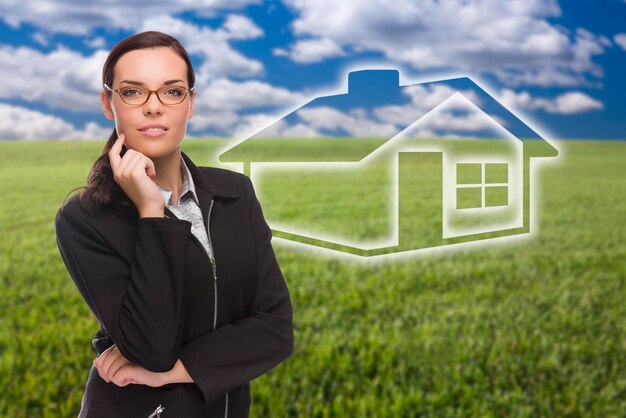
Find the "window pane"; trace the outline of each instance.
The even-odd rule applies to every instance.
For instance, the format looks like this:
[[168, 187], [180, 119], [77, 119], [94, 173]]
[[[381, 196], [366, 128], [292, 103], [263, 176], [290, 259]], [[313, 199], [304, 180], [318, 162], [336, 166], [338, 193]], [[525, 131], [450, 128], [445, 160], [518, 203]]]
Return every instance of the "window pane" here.
[[508, 206], [508, 186], [499, 186], [491, 187], [487, 186], [485, 190], [485, 206]]
[[457, 163], [457, 184], [482, 184], [481, 164], [479, 163]]
[[508, 164], [485, 164], [485, 183], [508, 183]]
[[459, 209], [478, 208], [482, 207], [482, 187], [467, 187], [465, 188], [457, 188], [457, 201], [456, 208]]

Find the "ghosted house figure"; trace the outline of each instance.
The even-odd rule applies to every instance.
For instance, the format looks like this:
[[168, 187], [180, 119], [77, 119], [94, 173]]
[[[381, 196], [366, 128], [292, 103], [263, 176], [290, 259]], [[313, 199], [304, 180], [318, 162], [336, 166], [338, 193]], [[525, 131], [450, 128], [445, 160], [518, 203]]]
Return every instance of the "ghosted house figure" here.
[[[347, 93], [316, 98], [221, 154], [220, 161], [243, 163], [244, 173], [250, 176], [258, 189], [264, 189], [262, 172], [280, 167], [282, 174], [305, 179], [298, 167], [317, 167], [321, 172], [341, 166], [343, 171], [333, 174], [331, 188], [338, 186], [350, 168], [361, 171], [364, 182], [385, 177], [387, 185], [389, 233], [382, 241], [368, 244], [364, 241], [343, 239], [332, 234], [316, 234], [291, 225], [276, 226], [282, 221], [268, 215], [274, 236], [322, 247], [364, 256], [379, 255], [527, 233], [531, 224], [531, 180], [534, 170], [532, 160], [557, 157], [558, 151], [468, 77], [401, 86], [397, 70], [364, 70], [349, 73]], [[368, 180], [366, 174], [377, 166], [378, 174]], [[364, 198], [364, 194], [355, 192], [351, 203]], [[324, 215], [332, 219], [333, 210]], [[304, 181], [298, 187], [308, 187]]]

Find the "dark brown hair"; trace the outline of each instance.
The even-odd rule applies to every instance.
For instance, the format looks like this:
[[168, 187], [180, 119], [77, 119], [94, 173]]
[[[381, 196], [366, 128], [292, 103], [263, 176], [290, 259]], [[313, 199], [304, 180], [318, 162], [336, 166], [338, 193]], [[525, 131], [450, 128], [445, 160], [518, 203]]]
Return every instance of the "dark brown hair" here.
[[[134, 207], [133, 203], [114, 180], [108, 154], [118, 137], [115, 127], [100, 155], [93, 164], [87, 178], [87, 184], [77, 189], [82, 189], [78, 195], [82, 209], [95, 216], [104, 206], [129, 206]], [[193, 87], [195, 83], [195, 75], [189, 55], [177, 39], [169, 35], [155, 31], [147, 31], [133, 35], [122, 40], [112, 48], [103, 66], [102, 75], [102, 83], [112, 87], [113, 83], [115, 65], [124, 54], [134, 50], [162, 47], [169, 47], [184, 60], [187, 66], [187, 77], [189, 88]], [[122, 157], [126, 151], [127, 147], [123, 146]], [[112, 93], [106, 89], [107, 94], [110, 98]]]

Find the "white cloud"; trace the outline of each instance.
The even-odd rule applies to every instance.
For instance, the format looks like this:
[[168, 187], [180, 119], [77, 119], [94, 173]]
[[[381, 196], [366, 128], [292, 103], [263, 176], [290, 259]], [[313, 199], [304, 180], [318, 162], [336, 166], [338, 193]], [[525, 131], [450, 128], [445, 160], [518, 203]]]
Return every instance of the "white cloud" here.
[[156, 1], [141, 0], [137, 1], [117, 0], [108, 0], [101, 2], [92, 2], [80, 0], [39, 0], [35, 2], [16, 0], [3, 0], [0, 4], [0, 18], [11, 26], [17, 27], [22, 23], [29, 23], [51, 32], [81, 35], [87, 35], [94, 27], [120, 28], [128, 30], [135, 30], [138, 23], [154, 15], [167, 14], [171, 15], [191, 10], [198, 14], [210, 16], [221, 10], [238, 10], [248, 5], [261, 3], [261, 0], [188, 0]]
[[84, 43], [88, 46], [93, 49], [100, 49], [106, 47], [106, 43], [107, 43], [106, 39], [103, 37], [98, 36], [92, 39], [85, 39]]
[[[233, 130], [232, 138], [248, 138], [261, 130], [276, 122], [279, 118], [277, 115], [265, 113], [258, 113], [256, 114], [248, 115], [240, 118]], [[286, 125], [281, 119], [278, 123], [282, 122], [282, 126]], [[274, 136], [282, 136], [280, 135], [271, 135]], [[277, 126], [275, 129], [279, 129]]]
[[[262, 32], [248, 19], [232, 15], [226, 19], [224, 27], [214, 30], [197, 26], [166, 16], [152, 18], [145, 22], [146, 30], [153, 25], [178, 37], [191, 54], [200, 55], [204, 60], [200, 68], [196, 68], [197, 88], [196, 110], [189, 129], [199, 133], [205, 130], [217, 131], [229, 136], [242, 131], [242, 126], [248, 123], [249, 116], [240, 116], [238, 112], [260, 108], [286, 108], [302, 102], [307, 98], [300, 93], [255, 80], [239, 81], [229, 80], [226, 75], [252, 75], [262, 71], [262, 64], [241, 55], [227, 43], [231, 40], [261, 36]], [[101, 87], [101, 70], [108, 52], [100, 50], [86, 56], [61, 46], [49, 53], [44, 53], [31, 48], [23, 47], [0, 46], [0, 98], [14, 98], [45, 104], [51, 108], [60, 108], [75, 111], [101, 113], [99, 94]], [[86, 131], [93, 125], [88, 125], [85, 132], [72, 131], [69, 124], [59, 125], [60, 118], [50, 126], [62, 126], [50, 136], [44, 132], [42, 138], [54, 137], [71, 132], [78, 137], [88, 137], [101, 134], [99, 130]], [[21, 127], [12, 137], [29, 137]]]
[[41, 32], [37, 32], [32, 35], [33, 40], [39, 44], [45, 47], [48, 47], [49, 43], [48, 37], [42, 33]]
[[241, 15], [228, 14], [222, 27], [226, 32], [230, 34], [230, 39], [244, 40], [251, 39], [255, 39], [264, 35], [263, 31], [249, 18]]
[[436, 118], [429, 118], [423, 123], [419, 125], [420, 129], [425, 129], [429, 131], [442, 130], [448, 132], [468, 132], [470, 133], [493, 128], [493, 123], [486, 115], [474, 112], [461, 115], [453, 113], [451, 109], [439, 111]]
[[626, 51], [626, 33], [615, 34], [614, 39], [615, 43], [621, 47], [622, 49]]
[[553, 105], [548, 107], [547, 110], [552, 113], [569, 114], [589, 112], [595, 110], [600, 110], [604, 108], [603, 103], [591, 97], [584, 93], [575, 91], [562, 94], [556, 98]]
[[279, 120], [265, 130], [259, 135], [256, 137], [275, 138], [311, 138], [325, 136], [309, 125], [301, 123], [290, 125], [283, 120]]
[[[441, 97], [444, 101], [434, 104], [423, 117], [418, 118], [414, 118], [413, 122], [417, 121], [415, 125], [408, 127], [403, 134], [404, 136], [425, 137], [484, 137], [486, 131], [488, 136], [500, 124], [490, 116], [484, 113], [476, 103], [468, 98], [466, 94], [454, 91], [451, 96]], [[448, 86], [434, 86], [451, 90]]]
[[597, 36], [585, 29], [579, 28], [576, 31], [576, 37], [572, 50], [574, 57], [571, 69], [576, 73], [582, 74], [588, 72], [597, 77], [603, 77], [603, 72], [602, 67], [592, 62], [592, 58], [603, 53], [605, 48], [611, 46], [610, 40], [603, 36]]
[[[297, 118], [289, 120], [279, 120], [278, 116], [262, 113], [245, 116], [238, 119], [235, 112], [230, 113], [231, 118], [225, 126], [230, 126], [238, 120], [235, 137], [249, 137], [263, 130], [263, 136], [280, 137], [297, 136], [301, 137], [324, 136], [338, 130], [345, 130], [350, 136], [390, 136], [400, 131], [445, 102], [445, 107], [438, 110], [436, 118], [426, 118], [419, 126], [418, 136], [434, 137], [438, 136], [471, 137], [482, 136], [494, 130], [494, 126], [498, 124], [502, 127], [506, 126], [505, 121], [497, 115], [486, 116], [479, 112], [474, 112], [474, 107], [481, 108], [482, 101], [477, 92], [471, 89], [459, 90], [440, 84], [417, 85], [402, 86], [404, 95], [410, 100], [406, 104], [375, 107], [369, 110], [364, 108], [355, 108], [349, 111], [344, 111], [328, 106], [306, 107], [297, 110]], [[500, 95], [500, 100], [506, 107], [540, 110], [555, 114], [574, 114], [603, 109], [603, 103], [579, 91], [568, 92], [549, 99], [533, 97], [527, 92], [517, 93], [509, 89], [503, 89]], [[234, 108], [245, 106], [254, 107], [254, 103], [238, 102], [246, 98], [248, 94], [230, 95], [236, 83], [224, 79], [220, 84], [221, 97], [230, 98], [237, 104]], [[299, 102], [300, 94], [284, 96], [295, 102]], [[215, 119], [223, 119], [220, 114], [213, 111]], [[459, 100], [452, 100], [454, 95]]]
[[305, 101], [306, 97], [300, 93], [254, 80], [242, 81], [234, 81], [224, 78], [210, 80], [203, 79], [198, 85], [193, 118], [190, 122], [190, 127], [195, 131], [201, 131], [209, 128], [219, 130], [226, 136], [240, 137], [245, 134], [250, 135], [277, 119], [277, 116], [273, 116], [263, 113], [258, 113], [239, 117], [238, 112], [270, 107], [278, 109], [291, 107]]
[[326, 38], [319, 39], [302, 40], [298, 41], [288, 49], [277, 48], [273, 50], [274, 55], [279, 56], [289, 56], [293, 61], [301, 63], [311, 63], [325, 60], [323, 59], [346, 55], [345, 54], [341, 47], [331, 40]]
[[356, 109], [346, 112], [327, 106], [320, 106], [309, 108], [305, 107], [297, 110], [297, 120], [280, 119], [276, 115], [262, 114], [250, 115], [242, 118], [243, 122], [238, 128], [235, 137], [244, 138], [254, 135], [258, 137], [298, 137], [302, 138], [332, 136], [339, 130], [346, 131], [350, 136], [357, 137], [388, 137], [398, 132], [397, 128], [392, 124], [377, 121], [369, 116], [368, 112], [364, 109]]
[[[265, 66], [259, 61], [245, 56], [231, 46], [232, 42], [256, 39], [265, 36], [263, 31], [251, 18], [231, 12], [261, 0], [214, 0], [158, 2], [108, 0], [105, 7], [76, 0], [42, 1], [28, 7], [17, 1], [9, 0], [0, 4], [1, 19], [16, 27], [25, 22], [41, 29], [34, 38], [44, 46], [53, 32], [85, 36], [83, 43], [96, 51], [89, 55], [84, 55], [61, 46], [47, 53], [24, 47], [20, 48], [0, 44], [0, 98], [18, 98], [26, 101], [42, 103], [50, 107], [85, 112], [101, 112], [98, 96], [101, 88], [101, 69], [108, 52], [101, 49], [107, 46], [107, 39], [94, 34], [93, 29], [101, 27], [134, 31], [157, 30], [171, 34], [180, 40], [190, 54], [202, 63], [195, 68], [197, 95], [194, 117], [190, 123], [190, 131], [200, 134], [207, 130], [229, 136], [254, 128], [259, 121], [270, 116], [265, 113], [248, 113], [257, 109], [261, 112], [293, 106], [307, 99], [302, 94], [259, 81], [232, 81], [231, 77], [257, 77], [263, 74]], [[5, 131], [13, 137], [77, 137], [106, 136], [111, 133], [94, 123], [87, 124], [83, 130], [74, 129], [71, 124], [53, 116], [36, 112], [38, 120], [46, 119], [46, 125], [59, 128], [44, 132], [27, 131], [25, 126]], [[224, 16], [221, 26], [214, 28], [192, 23], [172, 16], [187, 9], [200, 16], [218, 17], [217, 12], [232, 11]], [[287, 128], [286, 132], [291, 134], [304, 132], [299, 128]], [[19, 108], [19, 115], [25, 114], [27, 109]]]
[[473, 101], [460, 92], [456, 93], [434, 108], [421, 118], [413, 125], [407, 128], [401, 135], [405, 137], [435, 138], [502, 138], [505, 131], [503, 122], [499, 116], [487, 114]]
[[261, 62], [246, 57], [234, 49], [228, 42], [232, 40], [250, 39], [262, 36], [263, 32], [247, 17], [231, 15], [226, 19], [222, 27], [214, 29], [197, 25], [166, 15], [152, 16], [143, 21], [137, 31], [158, 30], [170, 34], [175, 37], [182, 43], [189, 54], [196, 54], [202, 57], [205, 62], [196, 70], [198, 77], [210, 79], [221, 76], [255, 76], [263, 73], [263, 66]]
[[282, 48], [273, 48], [272, 51], [273, 55], [283, 57], [283, 56], [288, 57], [290, 54], [289, 50]]
[[[196, 107], [192, 120], [189, 123], [188, 130], [196, 134], [209, 130], [217, 132], [219, 136], [229, 136], [230, 133], [238, 123], [239, 117], [235, 111], [227, 110], [201, 111]], [[220, 132], [223, 135], [219, 135]]]
[[27, 101], [43, 103], [53, 108], [61, 108], [78, 111], [100, 112], [99, 92], [101, 88], [101, 70], [107, 54], [103, 51], [98, 51], [88, 56], [84, 56], [74, 51], [61, 47], [47, 54], [25, 47], [16, 48], [8, 46], [0, 46], [0, 98], [20, 98]]
[[76, 139], [108, 139], [111, 134], [113, 130], [113, 126], [109, 127], [103, 127], [94, 122], [88, 122], [83, 130], [74, 130], [74, 132], [66, 137]]
[[317, 106], [319, 107], [308, 108], [306, 107], [298, 110], [297, 114], [300, 119], [320, 129], [334, 130], [334, 129], [346, 127], [356, 120], [354, 117], [337, 109], [326, 106]]
[[334, 132], [339, 129], [345, 130], [350, 136], [357, 137], [388, 137], [397, 132], [396, 126], [392, 124], [378, 121], [370, 117], [368, 112], [364, 109], [353, 109], [347, 113], [334, 108], [326, 106], [319, 106], [317, 107], [300, 109], [297, 113], [299, 118], [315, 131], [319, 131], [324, 130]]
[[[602, 53], [610, 43], [606, 37], [596, 36], [581, 28], [572, 35], [561, 27], [549, 22], [548, 18], [560, 16], [561, 11], [556, 0], [515, 0], [503, 2], [488, 0], [452, 0], [436, 2], [416, 2], [412, 0], [398, 0], [391, 5], [385, 0], [373, 0], [366, 2], [354, 0], [285, 0], [297, 16], [292, 25], [294, 34], [302, 39], [328, 39], [342, 51], [380, 52], [392, 61], [406, 64], [415, 69], [443, 69], [452, 68], [492, 74], [508, 85], [527, 84], [552, 85], [577, 85], [589, 83], [589, 78], [602, 77], [601, 69], [592, 59]], [[283, 55], [287, 52], [295, 59], [293, 52], [301, 40], [297, 39], [291, 49], [277, 51]]]
[[[102, 26], [119, 27], [136, 31], [157, 30], [171, 34], [180, 40], [189, 53], [200, 58], [202, 64], [195, 69], [198, 91], [210, 96], [201, 95], [198, 102], [199, 111], [218, 108], [219, 118], [208, 115], [197, 114], [191, 126], [200, 127], [220, 127], [231, 131], [237, 120], [236, 110], [247, 107], [252, 102], [268, 104], [284, 103], [290, 92], [285, 89], [278, 89], [261, 82], [240, 85], [228, 82], [225, 77], [248, 77], [262, 75], [264, 68], [260, 61], [248, 58], [233, 48], [229, 42], [253, 39], [263, 36], [263, 31], [248, 17], [232, 14], [226, 16], [222, 25], [215, 29], [190, 23], [162, 13], [179, 11], [191, 7], [189, 2], [173, 2], [157, 7], [151, 2], [132, 3], [113, 1], [111, 7], [92, 6], [88, 3], [68, 1], [51, 2], [41, 1], [35, 7], [40, 13], [21, 13], [20, 5], [16, 3], [10, 14], [10, 21], [16, 27], [21, 21], [40, 25], [48, 32], [62, 32], [76, 34], [88, 33], [94, 27]], [[48, 54], [26, 47], [16, 48], [6, 45], [0, 45], [0, 98], [18, 98], [31, 102], [43, 103], [53, 108], [60, 108], [84, 112], [100, 112], [99, 93], [101, 89], [101, 71], [108, 52], [99, 49], [87, 57], [61, 46]], [[226, 3], [219, 0], [194, 2], [193, 10], [207, 14], [218, 9], [234, 9], [257, 1], [244, 0]], [[103, 37], [85, 38], [85, 44], [92, 48], [103, 48], [107, 42]], [[41, 44], [48, 38], [42, 33], [37, 36]], [[8, 5], [4, 2], [0, 7], [0, 11]]]
[[[53, 108], [61, 108], [75, 111], [100, 112], [99, 93], [101, 89], [101, 71], [108, 52], [100, 49], [87, 56], [60, 46], [52, 52], [44, 53], [31, 48], [0, 45], [0, 98], [18, 98], [31, 102], [43, 103]], [[261, 36], [262, 32], [248, 18], [232, 15], [226, 19], [224, 26], [215, 30], [201, 27], [167, 16], [152, 17], [144, 22], [142, 30], [158, 28], [172, 34], [180, 39], [190, 54], [201, 55], [204, 63], [196, 70], [198, 91], [208, 90], [209, 97], [201, 100], [212, 101], [217, 99], [232, 109], [238, 106], [246, 107], [246, 103], [253, 102], [270, 104], [286, 102], [291, 93], [285, 89], [278, 89], [259, 82], [251, 82], [242, 86], [223, 80], [224, 75], [235, 76], [256, 75], [264, 70], [260, 62], [246, 58], [231, 47], [228, 42], [233, 39], [247, 39], [253, 36]], [[88, 41], [94, 46], [103, 42], [97, 38]], [[294, 95], [298, 100], [302, 96]]]
[[210, 110], [234, 110], [249, 109], [261, 107], [282, 107], [291, 106], [305, 101], [305, 96], [299, 93], [291, 91], [285, 88], [273, 86], [264, 82], [254, 80], [250, 80], [238, 82], [223, 78], [208, 81], [208, 84], [203, 84], [198, 87], [198, 95], [196, 98], [196, 106], [200, 106]]
[[519, 108], [531, 110], [542, 110], [549, 113], [566, 115], [571, 114], [583, 113], [596, 110], [600, 110], [604, 108], [603, 103], [580, 91], [576, 91], [564, 93], [552, 99], [532, 97], [528, 92], [524, 91], [517, 93], [509, 89], [504, 89], [501, 93], [501, 100], [504, 105], [513, 108]]
[[[336, 108], [331, 105], [304, 106], [296, 111], [294, 117], [280, 120], [269, 127], [278, 118], [266, 115], [256, 118], [250, 118], [248, 124], [238, 132], [244, 132], [249, 136], [259, 132], [264, 137], [302, 137], [347, 135], [353, 137], [391, 137], [401, 131], [424, 115], [446, 101], [446, 112], [440, 119], [427, 127], [429, 129], [452, 129], [458, 132], [474, 132], [491, 126], [478, 116], [467, 113], [469, 99], [478, 107], [481, 102], [476, 92], [469, 90], [460, 91], [463, 100], [448, 100], [458, 91], [448, 86], [437, 85], [418, 85], [404, 86], [402, 90], [407, 99], [404, 104], [379, 106], [370, 109], [363, 107], [356, 107], [346, 110]], [[258, 129], [252, 130], [253, 125]]]
[[[380, 121], [406, 126], [439, 105], [458, 91], [446, 85], [435, 85], [431, 86], [417, 85], [410, 85], [403, 88], [403, 93], [410, 98], [410, 103], [399, 105], [382, 106], [374, 109], [373, 113]], [[481, 102], [478, 96], [474, 91], [468, 90], [462, 90], [461, 94], [478, 106], [480, 106]], [[449, 102], [449, 106], [454, 105], [455, 102]]]
[[78, 130], [72, 125], [60, 118], [21, 107], [0, 103], [0, 139], [96, 139], [107, 138], [113, 129], [104, 128], [92, 122], [88, 123], [84, 130]]
[[291, 138], [311, 138], [323, 136], [321, 134], [311, 127], [304, 124], [295, 124], [295, 125], [287, 127], [280, 133], [280, 137]]

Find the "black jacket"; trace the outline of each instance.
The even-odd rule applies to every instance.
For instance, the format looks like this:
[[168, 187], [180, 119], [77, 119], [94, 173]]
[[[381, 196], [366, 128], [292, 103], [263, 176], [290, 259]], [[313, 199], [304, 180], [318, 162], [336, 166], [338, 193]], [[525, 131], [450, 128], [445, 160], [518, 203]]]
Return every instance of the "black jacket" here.
[[193, 178], [206, 226], [210, 217], [208, 229], [215, 257], [213, 265], [200, 242], [191, 234], [191, 222], [177, 218], [166, 208], [166, 218], [140, 218], [135, 208], [104, 209], [94, 218], [81, 209], [77, 196], [72, 197], [57, 213], [55, 224], [58, 247], [71, 277], [100, 324], [100, 328], [92, 342], [99, 354], [115, 343], [126, 358], [151, 371], [161, 372], [170, 370], [179, 357], [195, 383], [168, 384], [159, 388], [132, 384], [122, 387], [103, 381], [93, 366], [90, 372], [82, 402], [80, 417], [147, 417], [160, 404], [166, 408], [160, 417], [247, 417], [250, 409], [249, 381], [271, 369], [290, 356], [293, 350], [292, 307], [288, 290], [271, 245], [271, 231], [264, 218], [250, 179], [242, 174], [223, 169], [197, 166], [182, 152]]

